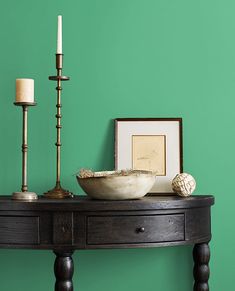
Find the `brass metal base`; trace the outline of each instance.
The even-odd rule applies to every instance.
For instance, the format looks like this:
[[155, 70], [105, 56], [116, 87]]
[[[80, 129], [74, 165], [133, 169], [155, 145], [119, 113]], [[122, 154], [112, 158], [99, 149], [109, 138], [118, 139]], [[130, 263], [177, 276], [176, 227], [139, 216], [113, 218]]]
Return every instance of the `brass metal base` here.
[[73, 194], [69, 191], [64, 189], [59, 185], [56, 185], [54, 188], [45, 193], [44, 192], [44, 196], [45, 198], [56, 199], [73, 198]]
[[35, 102], [14, 102], [14, 105], [19, 106], [35, 106], [38, 104]]
[[37, 194], [33, 192], [15, 192], [12, 194], [12, 198], [10, 199], [15, 200], [31, 201], [39, 199], [38, 198]]

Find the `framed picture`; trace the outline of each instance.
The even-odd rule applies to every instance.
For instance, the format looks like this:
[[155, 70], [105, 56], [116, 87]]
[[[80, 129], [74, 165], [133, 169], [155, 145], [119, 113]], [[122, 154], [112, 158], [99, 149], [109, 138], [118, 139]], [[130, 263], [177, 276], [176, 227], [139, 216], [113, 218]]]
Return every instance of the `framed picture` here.
[[115, 170], [127, 169], [148, 170], [156, 172], [156, 181], [150, 193], [173, 193], [171, 186], [171, 182], [176, 174], [183, 172], [183, 160], [182, 137], [182, 118], [119, 118], [115, 120]]

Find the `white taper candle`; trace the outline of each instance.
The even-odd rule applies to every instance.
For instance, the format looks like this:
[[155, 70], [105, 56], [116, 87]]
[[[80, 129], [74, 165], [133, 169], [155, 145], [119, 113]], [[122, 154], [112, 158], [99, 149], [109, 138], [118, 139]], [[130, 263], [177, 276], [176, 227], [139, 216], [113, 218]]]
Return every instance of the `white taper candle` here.
[[58, 17], [58, 23], [57, 38], [57, 54], [62, 54], [62, 17], [60, 14]]

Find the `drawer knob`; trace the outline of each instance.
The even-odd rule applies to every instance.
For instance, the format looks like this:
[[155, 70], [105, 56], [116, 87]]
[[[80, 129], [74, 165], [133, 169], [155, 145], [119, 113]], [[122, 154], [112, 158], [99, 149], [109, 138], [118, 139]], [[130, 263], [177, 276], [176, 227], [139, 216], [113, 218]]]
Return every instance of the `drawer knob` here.
[[139, 233], [143, 233], [145, 230], [145, 228], [144, 227], [140, 227], [135, 230]]

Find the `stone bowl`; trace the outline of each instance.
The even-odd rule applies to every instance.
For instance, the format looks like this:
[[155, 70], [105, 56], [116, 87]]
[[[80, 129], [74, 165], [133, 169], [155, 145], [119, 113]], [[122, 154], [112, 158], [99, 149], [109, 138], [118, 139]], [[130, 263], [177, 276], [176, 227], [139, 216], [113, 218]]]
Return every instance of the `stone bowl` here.
[[94, 177], [81, 177], [78, 175], [76, 176], [79, 184], [86, 194], [92, 198], [96, 199], [109, 200], [119, 200], [136, 199], [140, 198], [144, 196], [150, 191], [154, 184], [156, 179], [155, 173], [148, 171], [133, 170], [128, 172], [122, 171], [113, 171], [97, 172], [93, 172]]

